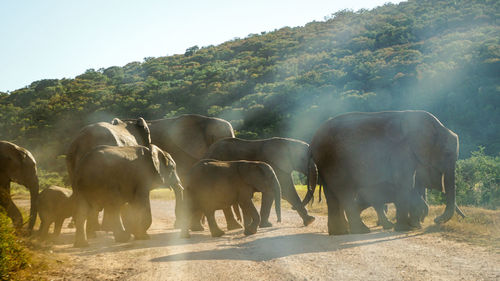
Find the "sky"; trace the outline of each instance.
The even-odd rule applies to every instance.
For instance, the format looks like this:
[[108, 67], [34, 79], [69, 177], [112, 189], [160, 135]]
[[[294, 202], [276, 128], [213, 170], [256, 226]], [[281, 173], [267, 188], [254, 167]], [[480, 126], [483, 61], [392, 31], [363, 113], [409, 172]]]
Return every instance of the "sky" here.
[[310, 0], [306, 1], [290, 0], [263, 1], [213, 0], [209, 1], [175, 0], [87, 0], [83, 1], [65, 0], [0, 0], [0, 92], [12, 91], [27, 86], [36, 80], [47, 79], [73, 78], [91, 68], [96, 69], [114, 66], [121, 66], [134, 61], [142, 61], [146, 57], [157, 57], [184, 53], [186, 49], [195, 45], [200, 47], [219, 44], [237, 37], [244, 38], [253, 33], [267, 32], [287, 26], [291, 27], [302, 26], [311, 21], [323, 21], [324, 17], [343, 9], [357, 10], [374, 8], [388, 2], [397, 3], [401, 1], [375, 0], [356, 0], [344, 1]]

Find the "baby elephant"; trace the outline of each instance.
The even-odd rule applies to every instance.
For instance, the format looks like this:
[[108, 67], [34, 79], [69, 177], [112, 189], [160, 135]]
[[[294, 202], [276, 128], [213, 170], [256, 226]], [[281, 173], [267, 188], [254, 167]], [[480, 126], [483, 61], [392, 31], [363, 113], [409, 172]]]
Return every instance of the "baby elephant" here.
[[48, 236], [49, 227], [53, 223], [55, 223], [54, 232], [54, 237], [57, 237], [60, 233], [62, 225], [65, 219], [73, 215], [74, 207], [74, 202], [72, 194], [72, 191], [67, 189], [56, 186], [50, 186], [42, 191], [39, 195], [38, 200], [38, 211], [41, 222], [39, 233], [41, 240], [45, 240]]
[[[279, 223], [281, 219], [281, 190], [280, 185], [272, 168], [267, 163], [256, 161], [221, 161], [205, 159], [200, 161], [191, 168], [188, 182], [185, 188], [185, 213], [187, 217], [181, 231], [181, 237], [189, 237], [189, 225], [192, 220], [200, 218], [200, 213], [204, 213], [207, 218], [212, 237], [219, 237], [225, 233], [217, 226], [214, 215], [215, 210], [227, 208], [236, 203], [242, 208], [245, 228], [245, 235], [255, 234], [258, 226], [263, 227], [272, 226], [268, 220], [273, 201], [275, 199], [275, 208]], [[254, 192], [262, 192], [262, 199], [260, 216], [252, 201]]]

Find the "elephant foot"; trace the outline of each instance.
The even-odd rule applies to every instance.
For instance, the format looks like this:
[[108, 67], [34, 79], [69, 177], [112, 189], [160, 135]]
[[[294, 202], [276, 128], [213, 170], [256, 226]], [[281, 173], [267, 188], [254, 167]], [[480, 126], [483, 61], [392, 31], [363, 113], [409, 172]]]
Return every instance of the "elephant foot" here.
[[87, 241], [83, 240], [79, 241], [75, 241], [74, 246], [76, 248], [80, 248], [89, 247], [89, 243]]
[[180, 233], [180, 238], [189, 238], [192, 236], [188, 233], [190, 232], [186, 230], [182, 230]]
[[176, 219], [174, 223], [174, 229], [180, 229], [182, 226], [182, 222], [180, 220]]
[[87, 234], [86, 233], [88, 239], [92, 239], [97, 237], [95, 236], [97, 236], [95, 231], [88, 231]]
[[257, 228], [245, 228], [244, 233], [247, 236], [251, 235], [256, 234], [257, 230]]
[[362, 224], [361, 225], [355, 226], [351, 226], [350, 233], [353, 234], [361, 234], [370, 233], [370, 230], [366, 225]]
[[204, 229], [204, 227], [199, 223], [197, 224], [192, 224], [190, 228], [191, 231], [203, 231]]
[[129, 241], [130, 237], [130, 234], [126, 232], [120, 232], [116, 234], [115, 235], [115, 242], [119, 243], [123, 243]]
[[413, 228], [408, 224], [404, 223], [396, 223], [394, 227], [394, 230], [397, 231], [409, 231]]
[[142, 233], [144, 234], [134, 234], [134, 239], [137, 240], [150, 240], [150, 236], [146, 233]]
[[260, 225], [258, 226], [261, 228], [272, 227], [272, 223], [271, 223], [268, 221], [261, 221]]
[[418, 229], [422, 228], [420, 221], [421, 220], [413, 220], [415, 221], [411, 220], [409, 224], [411, 228]]
[[329, 229], [328, 232], [329, 235], [343, 235], [348, 234], [348, 231], [345, 229]]
[[231, 222], [228, 222], [227, 225], [227, 229], [230, 230], [239, 229], [243, 227], [237, 222], [235, 221]]
[[388, 221], [382, 221], [377, 224], [380, 225], [384, 228], [382, 229], [391, 229], [395, 226], [394, 225], [392, 222]]
[[211, 236], [214, 237], [219, 237], [225, 234], [225, 232], [219, 229], [216, 229], [212, 231], [211, 229]]
[[303, 218], [303, 222], [304, 226], [308, 226], [309, 225], [315, 221], [315, 217], [308, 215], [307, 215]]

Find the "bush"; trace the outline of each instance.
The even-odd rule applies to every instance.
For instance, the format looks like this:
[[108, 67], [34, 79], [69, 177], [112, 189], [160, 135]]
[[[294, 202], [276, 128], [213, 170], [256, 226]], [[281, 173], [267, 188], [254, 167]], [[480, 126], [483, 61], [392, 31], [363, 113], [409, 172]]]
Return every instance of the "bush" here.
[[12, 276], [11, 275], [12, 273], [24, 268], [28, 265], [29, 257], [28, 259], [28, 254], [24, 247], [20, 242], [18, 237], [16, 237], [14, 230], [11, 225], [11, 220], [8, 218], [4, 209], [0, 208], [0, 280], [10, 280]]
[[[472, 156], [470, 158], [457, 161], [456, 172], [456, 183], [457, 203], [460, 205], [468, 205], [479, 206], [491, 209], [497, 209], [500, 205], [500, 156], [496, 157], [485, 155], [484, 151], [484, 147], [480, 147], [477, 151], [472, 152]], [[428, 198], [429, 203], [434, 204], [441, 204], [445, 202], [441, 192], [435, 191], [430, 191]]]

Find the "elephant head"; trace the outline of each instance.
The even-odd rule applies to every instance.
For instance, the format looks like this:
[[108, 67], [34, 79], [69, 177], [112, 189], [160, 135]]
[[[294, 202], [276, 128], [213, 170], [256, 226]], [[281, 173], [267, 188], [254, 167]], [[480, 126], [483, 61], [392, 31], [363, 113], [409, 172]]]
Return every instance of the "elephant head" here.
[[167, 153], [162, 150], [155, 145], [152, 144], [148, 147], [151, 154], [151, 158], [157, 179], [156, 182], [157, 185], [170, 187], [180, 192], [184, 189], [183, 188], [181, 182], [177, 174], [176, 169], [176, 164], [172, 157]]
[[[6, 201], [9, 206], [4, 206], [17, 228], [22, 226], [22, 219], [19, 212], [11, 200], [9, 192], [10, 190], [9, 185], [11, 181], [26, 186], [30, 192], [30, 200], [31, 204], [30, 209], [30, 217], [28, 226], [28, 230], [31, 232], [35, 222], [37, 214], [37, 207], [39, 187], [39, 183], [37, 175], [36, 162], [32, 154], [27, 150], [12, 143], [4, 141], [0, 141], [0, 189], [3, 189], [1, 196], [6, 196], [9, 198], [1, 198], [2, 205]], [[11, 211], [8, 210], [14, 208], [16, 209]], [[20, 215], [12, 215], [15, 213]]]
[[[422, 183], [427, 185], [426, 187], [431, 188], [445, 192], [446, 206], [444, 213], [435, 219], [435, 223], [443, 223], [451, 219], [456, 209], [459, 214], [463, 216], [463, 214], [456, 204], [455, 169], [457, 159], [458, 161], [459, 145], [458, 136], [453, 132], [447, 128], [434, 116], [428, 112], [420, 111], [407, 111], [402, 115], [401, 122], [401, 129], [409, 144], [417, 160], [417, 165], [416, 182]], [[417, 189], [424, 188], [417, 185]]]

